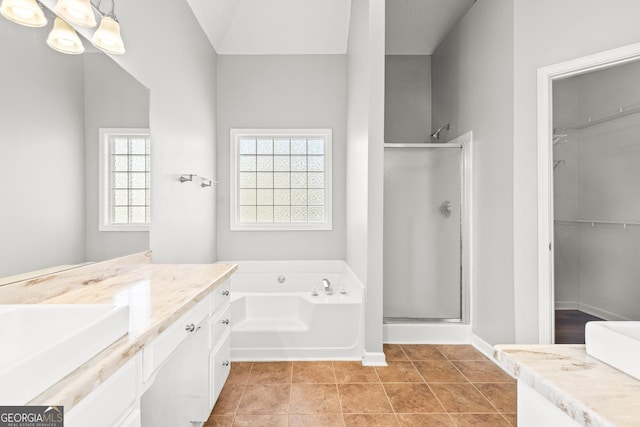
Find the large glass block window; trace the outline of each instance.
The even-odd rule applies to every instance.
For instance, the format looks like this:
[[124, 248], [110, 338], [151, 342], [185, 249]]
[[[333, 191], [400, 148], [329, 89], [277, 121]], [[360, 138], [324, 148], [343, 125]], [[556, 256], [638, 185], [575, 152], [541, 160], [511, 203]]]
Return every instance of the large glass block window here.
[[101, 211], [100, 231], [120, 231], [124, 230], [137, 231], [147, 230], [150, 223], [150, 171], [150, 139], [148, 129], [100, 129], [101, 155], [100, 163], [101, 197], [100, 213]]
[[231, 134], [231, 199], [231, 230], [331, 230], [331, 130], [258, 130], [232, 129]]

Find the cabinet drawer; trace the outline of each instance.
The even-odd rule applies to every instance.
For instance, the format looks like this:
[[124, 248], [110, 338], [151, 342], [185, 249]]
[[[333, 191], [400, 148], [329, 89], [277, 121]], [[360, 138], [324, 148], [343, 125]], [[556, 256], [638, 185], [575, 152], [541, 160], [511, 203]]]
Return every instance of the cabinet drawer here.
[[145, 383], [154, 373], [193, 331], [187, 330], [187, 326], [193, 325], [193, 328], [198, 328], [204, 320], [208, 317], [210, 308], [210, 296], [207, 296], [194, 307], [182, 316], [147, 346], [143, 348], [143, 375]]
[[210, 388], [211, 407], [214, 406], [227, 379], [231, 368], [230, 355], [230, 333], [228, 330], [221, 338], [219, 344], [210, 355], [210, 371], [211, 375], [210, 380], [211, 381]]
[[218, 343], [219, 340], [223, 335], [226, 330], [230, 329], [230, 322], [231, 308], [229, 303], [225, 306], [221, 307], [219, 314], [212, 318], [210, 326], [211, 335], [210, 340], [211, 345], [210, 348], [214, 349]]
[[113, 427], [131, 408], [135, 404], [138, 390], [137, 384], [139, 380], [139, 368], [140, 354], [128, 362], [95, 390], [87, 396], [65, 416], [65, 427], [84, 427], [88, 426], [101, 427]]
[[213, 291], [211, 295], [211, 313], [213, 313], [224, 304], [230, 300], [230, 281], [226, 280]]

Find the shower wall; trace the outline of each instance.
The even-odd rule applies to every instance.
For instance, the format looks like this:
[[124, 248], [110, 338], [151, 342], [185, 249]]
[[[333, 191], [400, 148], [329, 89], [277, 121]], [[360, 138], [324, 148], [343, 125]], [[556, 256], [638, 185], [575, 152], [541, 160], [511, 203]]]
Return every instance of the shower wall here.
[[[414, 319], [461, 319], [460, 207], [461, 185], [461, 148], [394, 147], [390, 144], [385, 147], [384, 164], [384, 314], [386, 321]], [[389, 143], [430, 143], [432, 102], [431, 91], [431, 55], [386, 55], [385, 70], [385, 141]], [[440, 209], [444, 202], [450, 211]], [[443, 132], [442, 141], [449, 140]]]
[[[637, 303], [640, 299], [640, 226], [623, 223], [640, 223], [640, 189], [637, 184], [640, 180], [640, 113], [578, 130], [570, 130], [557, 132], [568, 136], [556, 140], [554, 147], [554, 180], [555, 258], [554, 262], [556, 308], [577, 309], [610, 320], [640, 320], [640, 308]], [[584, 122], [589, 118], [612, 112], [622, 106], [640, 102], [640, 63], [633, 63], [575, 77], [554, 83], [554, 127], [572, 123]], [[602, 224], [610, 220], [615, 224]], [[576, 220], [594, 221], [585, 223]]]
[[404, 148], [388, 147], [385, 151], [384, 216], [384, 318], [436, 319], [461, 319], [461, 159], [462, 148]]
[[431, 132], [431, 55], [385, 55], [385, 62], [385, 142], [429, 142], [429, 136]]

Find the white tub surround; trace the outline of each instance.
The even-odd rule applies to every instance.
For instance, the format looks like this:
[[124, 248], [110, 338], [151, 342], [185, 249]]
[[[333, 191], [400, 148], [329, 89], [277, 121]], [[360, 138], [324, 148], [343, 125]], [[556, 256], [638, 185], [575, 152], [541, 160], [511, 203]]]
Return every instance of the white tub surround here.
[[637, 426], [640, 419], [640, 381], [588, 355], [584, 345], [497, 345], [494, 355], [504, 369], [518, 378], [518, 425], [522, 427], [547, 425], [603, 427], [608, 426]]
[[[364, 350], [363, 303], [364, 289], [359, 281], [343, 261], [243, 261], [239, 263], [238, 271], [231, 279], [232, 320], [231, 355], [233, 361], [286, 360], [361, 360]], [[323, 278], [328, 280], [333, 291], [330, 295], [324, 290]]]
[[[165, 265], [150, 263], [150, 253], [89, 265], [0, 287], [0, 304], [104, 304], [129, 305], [129, 324], [127, 334], [112, 344], [48, 389], [25, 404], [34, 405], [62, 405], [65, 411], [65, 425], [74, 426], [139, 426], [141, 417], [140, 406], [141, 395], [152, 388], [155, 379], [161, 375], [163, 366], [169, 363], [180, 348], [204, 342], [207, 351], [197, 355], [205, 372], [206, 386], [210, 386], [207, 376], [210, 372], [210, 363], [223, 362], [214, 358], [229, 335], [229, 330], [217, 326], [222, 307], [229, 304], [227, 280], [236, 269], [236, 265], [222, 264]], [[222, 387], [218, 384], [211, 394], [204, 395], [205, 404], [213, 406], [209, 399]], [[185, 325], [194, 324], [193, 332], [185, 331]], [[194, 338], [206, 331], [205, 339]], [[215, 366], [211, 364], [211, 375], [214, 375]], [[217, 348], [209, 348], [212, 343], [217, 344]]]

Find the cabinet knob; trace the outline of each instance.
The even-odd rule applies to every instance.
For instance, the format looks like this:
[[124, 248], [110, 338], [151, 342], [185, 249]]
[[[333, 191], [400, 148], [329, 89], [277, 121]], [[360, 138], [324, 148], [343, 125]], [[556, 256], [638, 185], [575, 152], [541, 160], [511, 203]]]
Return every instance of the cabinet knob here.
[[229, 296], [229, 292], [228, 290], [224, 290], [222, 293], [223, 296]]
[[222, 363], [223, 367], [224, 365], [225, 367], [230, 365], [230, 362], [228, 361], [223, 361]]
[[195, 326], [192, 322], [191, 324], [187, 324], [185, 328], [186, 331], [189, 332], [194, 332], [195, 328]]
[[222, 324], [228, 325], [229, 323], [229, 319], [224, 319], [223, 321], [222, 319]]

